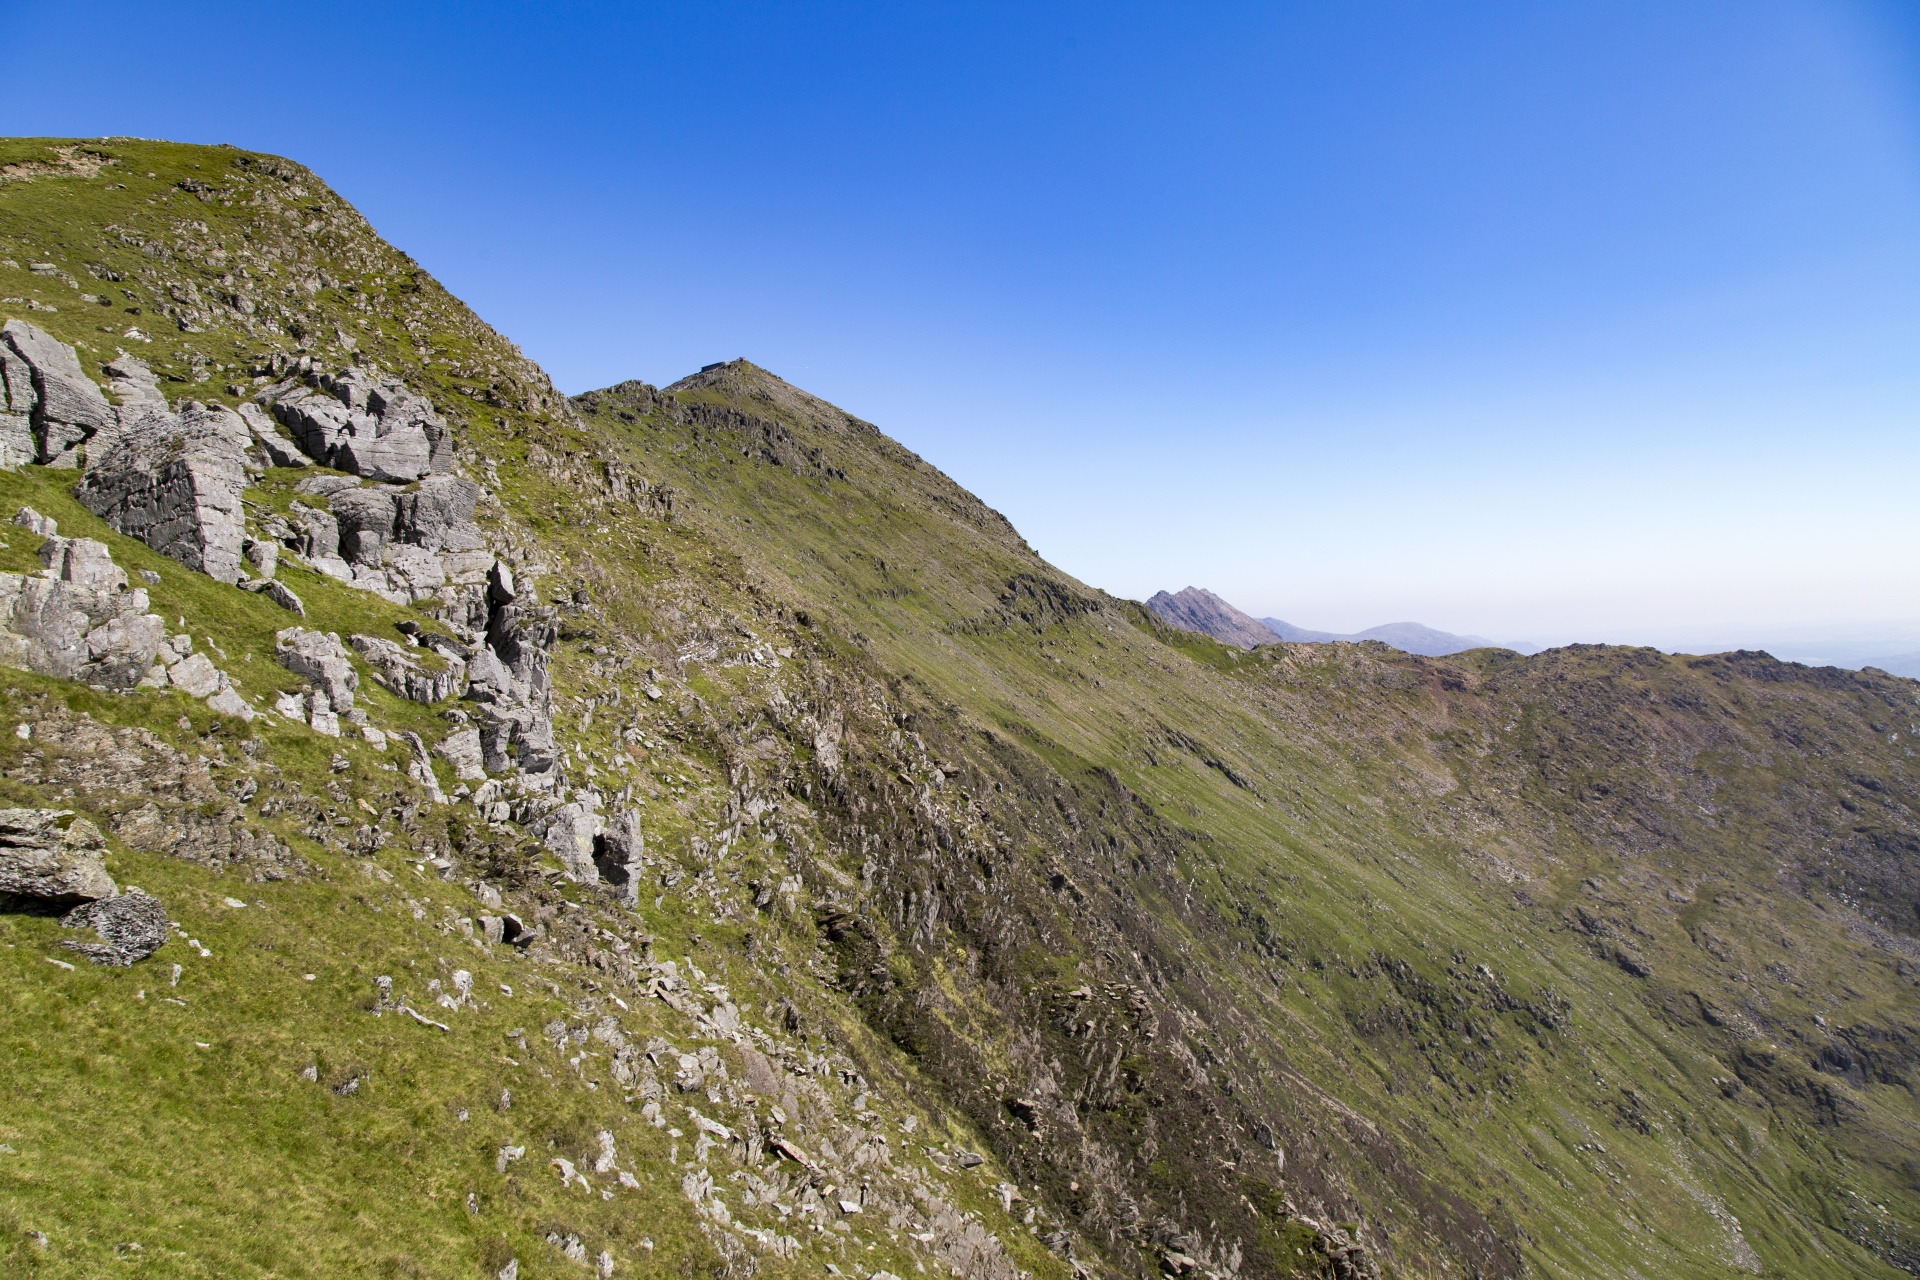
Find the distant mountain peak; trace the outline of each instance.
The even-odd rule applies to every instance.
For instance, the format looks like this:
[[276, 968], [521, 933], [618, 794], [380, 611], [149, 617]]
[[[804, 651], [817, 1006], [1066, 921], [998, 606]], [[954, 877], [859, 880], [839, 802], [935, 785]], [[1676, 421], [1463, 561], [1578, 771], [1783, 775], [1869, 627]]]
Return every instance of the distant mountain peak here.
[[1178, 593], [1160, 592], [1146, 602], [1148, 608], [1170, 625], [1186, 630], [1208, 635], [1221, 642], [1243, 648], [1277, 642], [1281, 637], [1260, 621], [1242, 612], [1211, 591], [1189, 585]]

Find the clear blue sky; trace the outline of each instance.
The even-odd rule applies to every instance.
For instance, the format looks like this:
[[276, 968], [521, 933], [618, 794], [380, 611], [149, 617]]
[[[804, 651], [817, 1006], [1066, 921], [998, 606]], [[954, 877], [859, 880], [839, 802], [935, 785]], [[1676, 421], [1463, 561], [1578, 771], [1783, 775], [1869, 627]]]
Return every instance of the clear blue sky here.
[[4, 133], [167, 137], [275, 151], [308, 163], [573, 392], [634, 376], [663, 384], [709, 361], [743, 355], [881, 425], [1001, 509], [1058, 565], [1121, 595], [1206, 584], [1255, 613], [1343, 631], [1402, 618], [1509, 639], [1762, 639], [1788, 628], [1920, 625], [1920, 5], [1890, 2], [1552, 3], [701, 5], [83, 4], [0, 0], [7, 68]]

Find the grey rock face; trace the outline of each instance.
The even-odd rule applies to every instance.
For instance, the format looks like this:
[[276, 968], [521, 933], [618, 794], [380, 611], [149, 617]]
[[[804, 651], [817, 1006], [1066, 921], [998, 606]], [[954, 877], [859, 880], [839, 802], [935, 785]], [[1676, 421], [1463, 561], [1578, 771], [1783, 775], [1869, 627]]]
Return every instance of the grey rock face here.
[[[450, 617], [474, 614], [493, 560], [481, 532], [470, 520], [480, 491], [472, 482], [449, 476], [429, 476], [417, 492], [394, 492], [389, 488], [364, 487], [349, 477], [321, 475], [301, 482], [298, 491], [327, 501], [331, 511], [322, 512], [296, 502], [291, 513], [300, 530], [279, 524], [277, 534], [319, 571], [403, 605], [437, 599]], [[468, 625], [485, 621], [483, 612]]]
[[244, 422], [230, 410], [188, 402], [179, 416], [146, 419], [142, 430], [121, 435], [87, 473], [74, 493], [80, 502], [119, 532], [138, 538], [156, 550], [221, 582], [238, 581], [245, 525], [240, 496], [246, 484], [245, 454], [251, 435]]
[[38, 451], [32, 428], [32, 413], [39, 400], [32, 386], [31, 367], [4, 343], [0, 341], [0, 467], [13, 468], [36, 460]]
[[339, 530], [340, 553], [350, 564], [375, 568], [381, 564], [381, 554], [392, 535], [394, 523], [394, 495], [378, 489], [358, 488], [334, 494], [329, 503]]
[[603, 823], [590, 800], [576, 800], [561, 807], [546, 818], [545, 845], [560, 861], [571, 878], [581, 883], [598, 883], [599, 876], [594, 857], [596, 841], [602, 832]]
[[422, 482], [417, 491], [396, 495], [392, 536], [403, 542], [431, 551], [481, 549], [483, 545], [472, 522], [480, 490], [474, 482], [454, 476], [434, 476]]
[[492, 601], [485, 642], [469, 661], [467, 697], [486, 706], [481, 738], [485, 768], [492, 774], [518, 767], [528, 785], [538, 789], [552, 786], [559, 778], [550, 707], [551, 692], [548, 668], [558, 626], [550, 610], [537, 609], [530, 599], [522, 603], [512, 587], [513, 575], [505, 564], [496, 564], [490, 574], [489, 597]]
[[360, 679], [337, 635], [306, 630], [295, 627], [276, 632], [276, 657], [282, 666], [307, 680], [317, 691], [325, 694], [331, 710], [336, 713], [351, 710]]
[[469, 665], [469, 687], [467, 696], [475, 701], [500, 702], [510, 699], [513, 693], [513, 681], [511, 673], [491, 647], [481, 647]]
[[601, 880], [618, 890], [623, 901], [631, 906], [637, 899], [639, 882], [644, 862], [644, 839], [638, 810], [626, 809], [614, 816], [596, 842], [594, 861]]
[[455, 696], [464, 681], [463, 665], [454, 660], [441, 672], [429, 672], [409, 655], [406, 649], [394, 642], [362, 634], [352, 634], [348, 642], [363, 658], [373, 670], [376, 681], [393, 692], [412, 701], [429, 704]]
[[409, 731], [402, 735], [411, 749], [412, 758], [407, 771], [409, 777], [426, 789], [433, 804], [446, 803], [446, 797], [440, 788], [432, 766], [431, 758], [423, 742], [417, 733]]
[[168, 916], [159, 900], [143, 893], [134, 892], [97, 900], [78, 907], [62, 918], [62, 925], [68, 928], [92, 928], [101, 940], [97, 943], [68, 941], [63, 944], [68, 948], [85, 955], [96, 964], [125, 968], [157, 951], [167, 940]]
[[237, 412], [246, 423], [271, 466], [301, 468], [312, 466], [310, 460], [299, 451], [298, 447], [283, 434], [268, 413], [256, 403], [248, 402], [237, 406]]
[[120, 401], [123, 410], [130, 404], [158, 406], [163, 412], [166, 407], [166, 398], [159, 388], [157, 378], [145, 362], [123, 351], [103, 369], [109, 375], [111, 389]]
[[[113, 564], [107, 546], [94, 540], [51, 537], [43, 543], [40, 556], [47, 568], [34, 577], [0, 572], [0, 664], [115, 689], [128, 689], [138, 684], [165, 640], [164, 620], [149, 613], [145, 588], [128, 590], [126, 574]], [[15, 520], [27, 528], [54, 528], [53, 522], [25, 508]]]
[[339, 559], [340, 545], [338, 522], [330, 512], [310, 507], [296, 501], [290, 505], [290, 514], [298, 529], [291, 548], [310, 562]]
[[434, 747], [434, 753], [439, 755], [453, 767], [457, 779], [463, 781], [484, 781], [486, 777], [480, 731], [476, 728], [468, 728], [451, 733]]
[[71, 811], [39, 809], [0, 809], [0, 893], [62, 907], [111, 897], [118, 891], [103, 864], [105, 841], [98, 829], [84, 818], [74, 817]]
[[448, 470], [451, 464], [451, 434], [428, 400], [408, 390], [399, 380], [370, 369], [354, 368], [332, 375], [316, 371], [294, 376], [264, 390], [257, 398], [287, 430], [306, 457], [333, 468], [377, 480], [405, 483]]
[[[28, 323], [15, 319], [0, 327], [0, 339], [29, 369], [34, 401], [28, 414], [39, 463], [56, 466], [77, 466], [79, 445], [96, 432], [117, 425], [118, 417], [100, 389], [84, 372], [73, 349]], [[9, 403], [12, 399], [12, 380], [9, 376]]]

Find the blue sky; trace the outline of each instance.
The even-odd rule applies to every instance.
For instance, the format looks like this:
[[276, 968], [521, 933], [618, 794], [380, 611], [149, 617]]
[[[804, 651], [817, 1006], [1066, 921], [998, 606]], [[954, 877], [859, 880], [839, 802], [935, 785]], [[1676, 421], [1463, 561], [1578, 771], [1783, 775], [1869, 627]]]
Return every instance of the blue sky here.
[[664, 384], [710, 361], [743, 355], [881, 425], [1005, 512], [1050, 560], [1116, 594], [1206, 584], [1253, 612], [1338, 631], [1406, 618], [1505, 639], [1759, 643], [1790, 634], [1920, 638], [1920, 20], [1906, 3], [1549, 3], [758, 5], [56, 4], [3, 0], [9, 69], [0, 127], [12, 134], [123, 134], [239, 144], [307, 162], [573, 393], [633, 376]]

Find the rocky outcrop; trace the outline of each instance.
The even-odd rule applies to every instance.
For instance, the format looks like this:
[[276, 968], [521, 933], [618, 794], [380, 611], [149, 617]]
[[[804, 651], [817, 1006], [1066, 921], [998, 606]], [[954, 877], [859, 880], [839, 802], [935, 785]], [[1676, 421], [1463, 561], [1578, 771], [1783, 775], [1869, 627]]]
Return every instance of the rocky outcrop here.
[[118, 891], [104, 865], [105, 839], [95, 825], [69, 810], [36, 809], [0, 809], [0, 894], [52, 906], [68, 907], [114, 895]]
[[449, 471], [452, 459], [451, 432], [426, 398], [409, 391], [401, 381], [371, 368], [351, 368], [336, 374], [294, 367], [291, 375], [262, 391], [256, 398], [286, 430], [305, 456], [335, 469], [376, 480], [405, 483]]
[[14, 522], [35, 532], [49, 532], [39, 551], [44, 569], [37, 575], [0, 573], [0, 664], [113, 689], [130, 689], [140, 682], [166, 638], [164, 620], [150, 613], [146, 589], [129, 589], [126, 574], [113, 563], [109, 549], [97, 540], [58, 538], [54, 522], [24, 507]]
[[287, 518], [273, 517], [262, 522], [262, 531], [322, 573], [401, 604], [438, 603], [435, 611], [476, 625], [486, 617], [485, 586], [494, 558], [472, 516], [481, 490], [473, 482], [453, 476], [431, 476], [410, 490], [390, 485], [363, 485], [349, 477], [317, 475], [296, 486], [305, 500], [293, 503]]
[[155, 663], [139, 682], [139, 687], [157, 690], [171, 688], [203, 701], [214, 710], [250, 721], [258, 714], [240, 694], [227, 673], [216, 667], [206, 655], [193, 652], [191, 637], [183, 634], [169, 638], [154, 652]]
[[410, 656], [405, 648], [395, 642], [362, 634], [349, 635], [348, 643], [367, 662], [377, 683], [406, 699], [425, 704], [446, 700], [459, 692], [464, 683], [464, 663], [457, 658], [442, 658], [446, 665], [441, 671], [430, 671]]
[[39, 401], [32, 384], [32, 367], [6, 343], [0, 340], [0, 467], [11, 468], [36, 461], [38, 453], [32, 425], [32, 412]]
[[480, 730], [470, 727], [455, 731], [443, 739], [434, 747], [433, 752], [449, 763], [458, 781], [486, 781]]
[[479, 704], [483, 720], [480, 731], [484, 765], [489, 774], [518, 769], [525, 783], [536, 789], [550, 788], [559, 778], [552, 723], [549, 666], [559, 627], [553, 610], [539, 607], [517, 584], [507, 565], [496, 562], [489, 574], [486, 598], [490, 607], [484, 641], [469, 663], [466, 698]]
[[89, 467], [74, 496], [118, 532], [134, 537], [160, 552], [223, 583], [240, 581], [245, 526], [240, 497], [247, 483], [246, 452], [253, 437], [243, 420], [231, 410], [188, 402], [179, 415], [144, 411]]
[[62, 918], [62, 926], [73, 929], [90, 928], [99, 936], [100, 942], [64, 941], [64, 946], [85, 956], [96, 964], [114, 967], [127, 967], [152, 954], [166, 942], [169, 923], [164, 907], [158, 899], [144, 893], [130, 892], [122, 895], [100, 899], [78, 907]]
[[638, 810], [626, 809], [615, 815], [595, 842], [593, 860], [600, 880], [616, 890], [625, 904], [631, 906], [637, 902], [640, 877], [645, 863], [644, 852], [645, 844]]
[[284, 436], [270, 415], [259, 405], [248, 401], [238, 406], [236, 410], [252, 432], [256, 442], [263, 452], [269, 465], [276, 467], [304, 468], [312, 465], [311, 461], [299, 451], [298, 447]]
[[604, 829], [604, 822], [597, 810], [598, 800], [589, 794], [560, 807], [544, 819], [537, 834], [541, 835], [548, 850], [560, 861], [570, 878], [582, 883], [598, 883], [599, 875], [594, 856], [597, 843]]
[[280, 711], [296, 719], [302, 719], [319, 732], [338, 737], [338, 716], [353, 711], [354, 695], [359, 686], [359, 675], [336, 634], [306, 630], [295, 627], [276, 632], [275, 657], [283, 667], [308, 681], [311, 689], [304, 706], [292, 695], [283, 695]]
[[[27, 418], [34, 453], [33, 460], [49, 466], [77, 467], [82, 444], [98, 431], [118, 424], [118, 416], [100, 389], [84, 372], [73, 349], [28, 323], [13, 318], [0, 328], [0, 342], [9, 352], [4, 361], [9, 416]], [[18, 447], [17, 438], [6, 442]]]

